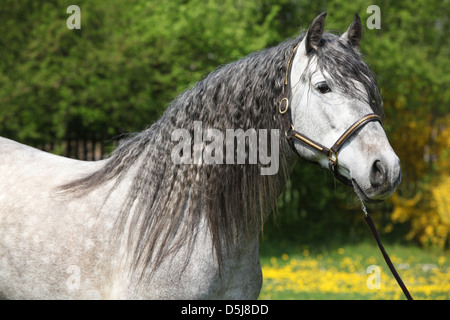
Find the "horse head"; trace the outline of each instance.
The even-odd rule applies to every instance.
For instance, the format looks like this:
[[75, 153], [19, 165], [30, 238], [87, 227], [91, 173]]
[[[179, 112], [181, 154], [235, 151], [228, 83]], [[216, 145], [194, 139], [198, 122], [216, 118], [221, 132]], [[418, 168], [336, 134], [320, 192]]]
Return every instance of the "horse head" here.
[[[310, 25], [305, 35], [297, 45], [289, 62], [286, 80], [289, 84], [290, 96], [290, 128], [286, 128], [288, 138], [293, 137], [291, 145], [296, 153], [307, 160], [319, 163], [321, 166], [332, 169], [336, 175], [353, 187], [362, 200], [370, 202], [384, 200], [394, 192], [401, 180], [400, 161], [389, 143], [382, 124], [382, 101], [375, 77], [362, 59], [358, 48], [362, 33], [361, 19], [356, 15], [348, 30], [340, 36], [324, 33], [324, 24], [326, 13], [321, 13]], [[284, 113], [288, 106], [283, 106], [280, 113]]]

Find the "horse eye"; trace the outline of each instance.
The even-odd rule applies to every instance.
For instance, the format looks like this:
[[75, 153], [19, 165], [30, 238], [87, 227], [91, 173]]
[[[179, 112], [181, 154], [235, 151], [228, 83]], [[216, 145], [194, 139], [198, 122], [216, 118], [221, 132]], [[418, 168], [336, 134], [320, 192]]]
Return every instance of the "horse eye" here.
[[331, 89], [329, 87], [326, 83], [327, 82], [321, 82], [317, 85], [317, 89], [323, 94], [330, 92], [331, 92]]

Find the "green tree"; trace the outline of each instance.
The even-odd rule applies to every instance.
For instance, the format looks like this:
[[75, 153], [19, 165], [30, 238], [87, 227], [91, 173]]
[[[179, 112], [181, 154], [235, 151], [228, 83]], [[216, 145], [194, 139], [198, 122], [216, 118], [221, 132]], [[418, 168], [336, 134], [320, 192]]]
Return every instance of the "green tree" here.
[[38, 3], [31, 1], [3, 1], [1, 10], [2, 30], [7, 36], [1, 40], [0, 91], [1, 108], [0, 112], [1, 134], [32, 144], [66, 138], [68, 129], [75, 127], [109, 136], [140, 130], [154, 121], [178, 93], [197, 81], [218, 66], [234, 60], [277, 41], [276, 17], [280, 9], [278, 5], [264, 7], [264, 1], [241, 1], [237, 4], [233, 1], [170, 1], [116, 1], [100, 2], [80, 1], [82, 30], [70, 30], [66, 28], [68, 2], [58, 1]]

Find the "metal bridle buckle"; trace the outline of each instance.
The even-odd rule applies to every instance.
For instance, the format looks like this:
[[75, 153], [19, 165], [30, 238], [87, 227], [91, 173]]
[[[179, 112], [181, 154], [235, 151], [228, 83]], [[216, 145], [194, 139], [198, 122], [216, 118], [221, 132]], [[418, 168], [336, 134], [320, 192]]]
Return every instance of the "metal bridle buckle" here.
[[[280, 103], [279, 104], [279, 113], [282, 114], [286, 113], [289, 107], [289, 102], [288, 98], [284, 97], [286, 98], [281, 99]], [[286, 101], [286, 106], [284, 110], [281, 109], [281, 104], [282, 106], [283, 101]]]
[[330, 165], [331, 168], [331, 163], [334, 168], [338, 167], [337, 166], [338, 158], [338, 152], [334, 152], [334, 151], [330, 149], [329, 152], [328, 157]]

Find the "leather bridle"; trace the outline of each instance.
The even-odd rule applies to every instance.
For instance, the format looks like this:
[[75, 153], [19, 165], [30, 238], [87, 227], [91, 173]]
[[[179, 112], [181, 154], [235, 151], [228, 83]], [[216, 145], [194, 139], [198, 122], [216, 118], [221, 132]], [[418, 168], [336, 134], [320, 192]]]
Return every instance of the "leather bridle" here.
[[292, 60], [299, 44], [297, 44], [292, 53], [287, 65], [287, 70], [283, 88], [283, 94], [279, 103], [278, 111], [283, 117], [283, 121], [285, 130], [285, 134], [289, 144], [296, 154], [300, 156], [294, 145], [293, 141], [295, 140], [324, 154], [328, 159], [329, 168], [333, 173], [335, 177], [347, 185], [352, 186], [352, 181], [338, 173], [338, 155], [341, 148], [347, 140], [361, 128], [370, 122], [375, 121], [382, 123], [381, 117], [373, 113], [366, 115], [351, 125], [340, 137], [330, 149], [321, 144], [313, 140], [296, 130], [292, 122], [290, 103], [291, 86], [290, 82], [290, 78], [292, 66]]
[[[278, 111], [283, 117], [286, 138], [294, 152], [301, 157], [294, 145], [294, 139], [309, 147], [319, 151], [327, 157], [329, 168], [337, 179], [350, 186], [353, 185], [351, 181], [338, 173], [338, 157], [339, 151], [346, 141], [361, 128], [370, 122], [375, 121], [382, 123], [381, 117], [373, 113], [366, 115], [351, 125], [340, 137], [330, 149], [321, 144], [307, 137], [295, 129], [292, 120], [289, 105], [291, 90], [290, 77], [292, 66], [292, 59], [299, 45], [298, 43], [288, 60], [286, 76], [284, 82], [283, 93], [278, 107]], [[397, 282], [408, 300], [413, 300], [413, 299], [396, 270], [381, 242], [379, 234], [371, 217], [368, 213], [362, 201], [364, 216], [386, 262]]]

